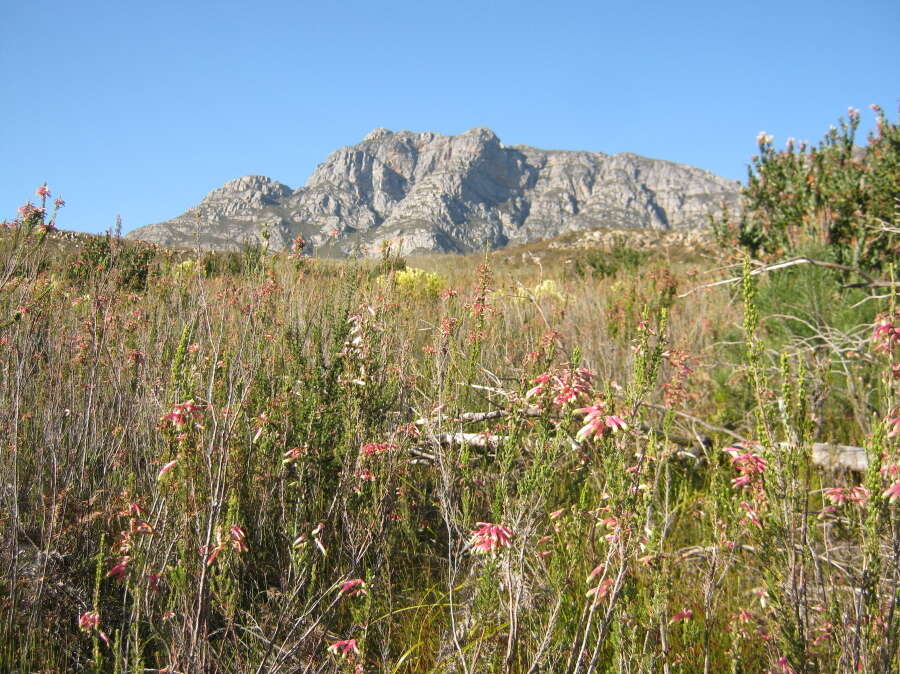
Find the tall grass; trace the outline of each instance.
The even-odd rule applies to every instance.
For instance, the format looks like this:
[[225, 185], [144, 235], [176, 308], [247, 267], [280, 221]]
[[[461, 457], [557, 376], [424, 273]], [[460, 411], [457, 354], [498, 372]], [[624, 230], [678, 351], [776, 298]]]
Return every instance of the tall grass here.
[[[889, 671], [896, 666], [900, 556], [896, 423], [898, 335], [893, 299], [831, 286], [821, 305], [788, 306], [792, 291], [827, 287], [821, 270], [796, 269], [788, 286], [779, 278], [677, 298], [714, 264], [645, 260], [589, 274], [563, 271], [576, 265], [511, 265], [500, 255], [409, 261], [441, 277], [427, 293], [392, 279], [402, 263], [333, 262], [292, 256], [208, 256], [191, 264], [162, 251], [146, 257], [113, 238], [103, 264], [89, 264], [94, 248], [35, 260], [42, 232], [18, 226], [3, 241], [0, 412], [4, 441], [0, 462], [2, 549], [0, 669], [11, 671], [410, 671], [508, 672], [667, 671]], [[815, 441], [865, 446], [869, 464], [865, 474], [834, 472], [812, 462]]]

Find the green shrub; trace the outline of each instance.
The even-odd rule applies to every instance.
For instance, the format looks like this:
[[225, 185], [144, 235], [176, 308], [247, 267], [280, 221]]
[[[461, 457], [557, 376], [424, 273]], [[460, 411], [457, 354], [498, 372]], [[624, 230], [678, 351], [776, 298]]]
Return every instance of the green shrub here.
[[797, 254], [799, 249], [811, 243], [828, 246], [835, 262], [865, 269], [878, 269], [897, 257], [898, 247], [897, 229], [891, 227], [900, 190], [900, 127], [887, 119], [879, 107], [873, 106], [877, 119], [877, 131], [869, 136], [867, 146], [856, 146], [855, 137], [859, 124], [859, 112], [851, 107], [847, 121], [839, 120], [839, 127], [832, 127], [819, 144], [813, 148], [789, 138], [783, 151], [776, 151], [772, 137], [762, 132], [758, 137], [760, 153], [752, 159], [740, 214], [733, 216], [726, 214], [713, 225], [721, 242], [742, 247], [753, 256], [765, 255], [777, 257]]
[[401, 293], [410, 297], [436, 299], [445, 286], [443, 279], [437, 274], [418, 268], [404, 268], [394, 274], [393, 281], [395, 288]]
[[596, 249], [587, 251], [575, 259], [574, 266], [575, 274], [579, 277], [590, 276], [596, 278], [604, 278], [613, 276], [621, 270], [631, 271], [637, 269], [645, 263], [648, 257], [648, 253], [624, 245], [620, 245], [609, 251]]
[[154, 250], [150, 247], [142, 244], [126, 245], [119, 239], [107, 234], [103, 236], [92, 237], [87, 240], [81, 253], [67, 270], [67, 277], [75, 282], [86, 283], [103, 275], [110, 274], [114, 276], [116, 287], [124, 290], [139, 291], [146, 289], [151, 264], [155, 256]]

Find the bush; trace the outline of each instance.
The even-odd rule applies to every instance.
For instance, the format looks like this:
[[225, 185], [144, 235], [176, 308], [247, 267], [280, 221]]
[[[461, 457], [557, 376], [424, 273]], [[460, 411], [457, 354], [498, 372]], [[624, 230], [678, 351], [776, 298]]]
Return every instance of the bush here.
[[100, 275], [114, 273], [116, 286], [121, 289], [139, 291], [146, 289], [150, 266], [155, 256], [154, 250], [150, 247], [143, 245], [124, 246], [120, 240], [107, 234], [103, 236], [92, 237], [87, 241], [81, 253], [67, 271], [67, 275], [70, 280], [86, 283]]
[[773, 256], [796, 255], [799, 249], [810, 244], [827, 246], [834, 262], [865, 269], [880, 269], [896, 257], [898, 250], [897, 228], [891, 226], [900, 189], [900, 126], [889, 121], [879, 106], [872, 106], [877, 116], [877, 131], [869, 136], [867, 146], [861, 147], [854, 142], [860, 119], [858, 110], [850, 108], [847, 121], [839, 120], [839, 127], [832, 127], [818, 146], [811, 147], [788, 138], [784, 151], [776, 151], [773, 138], [763, 132], [758, 136], [760, 153], [752, 158], [740, 214], [734, 217], [727, 214], [713, 225], [721, 243], [740, 246], [754, 256]]
[[443, 279], [437, 274], [418, 268], [404, 268], [394, 274], [393, 281], [397, 290], [403, 294], [413, 297], [421, 298], [436, 299], [445, 286]]
[[590, 250], [575, 259], [574, 268], [575, 273], [578, 277], [582, 278], [588, 275], [595, 278], [604, 278], [613, 276], [621, 270], [632, 271], [643, 265], [648, 257], [648, 253], [623, 245], [617, 245], [611, 251], [595, 250]]

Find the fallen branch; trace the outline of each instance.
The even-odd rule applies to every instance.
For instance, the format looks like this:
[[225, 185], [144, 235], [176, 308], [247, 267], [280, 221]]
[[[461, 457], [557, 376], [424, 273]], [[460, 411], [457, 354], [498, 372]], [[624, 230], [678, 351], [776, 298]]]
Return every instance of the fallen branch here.
[[[832, 470], [841, 469], [864, 473], [868, 466], [867, 450], [862, 447], [829, 443], [812, 443], [811, 456], [813, 465]], [[442, 447], [455, 447], [464, 446], [495, 450], [503, 443], [508, 440], [507, 436], [483, 432], [476, 433], [456, 432], [452, 433], [427, 434], [423, 439], [426, 445]], [[507, 410], [494, 410], [487, 412], [468, 412], [453, 418], [422, 418], [416, 421], [416, 425], [430, 425], [448, 421], [459, 423], [471, 423], [508, 417], [512, 413]], [[653, 403], [641, 403], [647, 407], [662, 411], [670, 411], [677, 416], [699, 425], [712, 432], [728, 435], [739, 443], [748, 444], [748, 440], [732, 430], [711, 424], [697, 417]], [[714, 443], [706, 436], [697, 432], [695, 440], [669, 434], [667, 439], [675, 445], [696, 450], [679, 452], [678, 457], [699, 459], [703, 454], [696, 452], [697, 445], [707, 450]], [[410, 451], [418, 459], [434, 462], [435, 456], [417, 447]], [[543, 413], [535, 406], [519, 412], [527, 416], [539, 416]], [[645, 424], [639, 424], [640, 431], [661, 434], [660, 430]], [[576, 440], [571, 440], [572, 448], [577, 449], [582, 445]]]

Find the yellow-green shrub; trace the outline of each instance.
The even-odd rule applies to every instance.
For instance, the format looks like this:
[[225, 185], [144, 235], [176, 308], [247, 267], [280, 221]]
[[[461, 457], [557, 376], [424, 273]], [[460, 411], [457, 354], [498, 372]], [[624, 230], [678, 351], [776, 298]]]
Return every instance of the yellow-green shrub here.
[[412, 297], [436, 299], [445, 286], [445, 282], [440, 275], [418, 268], [406, 268], [395, 273], [393, 277], [394, 285], [399, 292]]

